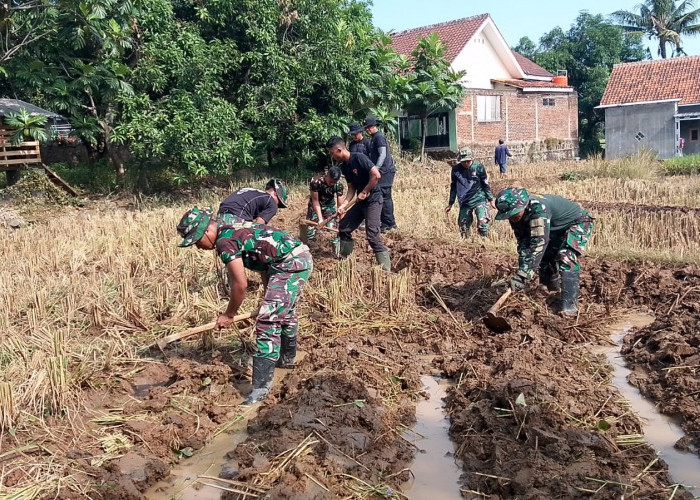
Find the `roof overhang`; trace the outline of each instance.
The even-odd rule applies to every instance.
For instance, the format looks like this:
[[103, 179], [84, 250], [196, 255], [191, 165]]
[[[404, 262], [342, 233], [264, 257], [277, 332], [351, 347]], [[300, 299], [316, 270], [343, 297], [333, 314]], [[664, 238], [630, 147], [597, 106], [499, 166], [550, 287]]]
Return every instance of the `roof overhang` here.
[[32, 115], [42, 115], [51, 118], [63, 118], [60, 114], [55, 113], [18, 99], [0, 98], [0, 116], [6, 116], [10, 113], [14, 113], [18, 112], [22, 109], [24, 109]]
[[679, 97], [674, 99], [654, 100], [648, 101], [644, 101], [627, 103], [623, 103], [603, 105], [596, 106], [594, 109], [603, 109], [615, 107], [642, 105], [654, 104], [665, 103], [678, 102], [682, 100]]
[[700, 112], [697, 112], [693, 113], [679, 113], [674, 115], [674, 118], [678, 119], [679, 121], [692, 120], [696, 120], [700, 119]]
[[575, 90], [570, 87], [558, 87], [554, 86], [552, 87], [523, 87], [520, 89], [524, 92], [538, 93], [571, 93]]
[[525, 73], [525, 79], [535, 81], [544, 81], [549, 82], [553, 81], [553, 77], [539, 76], [532, 75], [528, 73]]

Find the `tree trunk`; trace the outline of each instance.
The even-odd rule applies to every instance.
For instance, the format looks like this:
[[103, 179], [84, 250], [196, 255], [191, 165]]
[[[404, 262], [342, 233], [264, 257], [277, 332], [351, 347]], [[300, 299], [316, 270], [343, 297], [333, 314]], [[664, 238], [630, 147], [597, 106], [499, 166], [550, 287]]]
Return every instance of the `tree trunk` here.
[[271, 148], [268, 147], [267, 150], [267, 157], [268, 169], [271, 171], [273, 163], [273, 153], [271, 149]]
[[666, 47], [666, 41], [664, 38], [660, 38], [659, 47], [659, 52], [662, 59], [666, 59], [667, 58]]
[[422, 138], [421, 145], [421, 162], [425, 162], [425, 146], [427, 134], [427, 116], [422, 116], [421, 119]]
[[103, 121], [101, 121], [104, 137], [104, 147], [110, 161], [115, 170], [116, 176], [119, 183], [122, 184], [125, 177], [125, 167], [119, 153], [111, 143], [111, 123], [113, 116], [111, 108], [109, 108]]

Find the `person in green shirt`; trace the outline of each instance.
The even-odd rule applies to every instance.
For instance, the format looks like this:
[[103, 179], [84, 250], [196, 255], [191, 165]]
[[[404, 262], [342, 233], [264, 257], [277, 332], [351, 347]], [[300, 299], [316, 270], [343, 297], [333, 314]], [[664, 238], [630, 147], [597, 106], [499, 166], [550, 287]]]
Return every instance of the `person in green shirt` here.
[[449, 201], [444, 213], [449, 213], [456, 199], [459, 203], [458, 224], [462, 238], [467, 237], [475, 215], [477, 220], [477, 229], [479, 236], [487, 237], [491, 219], [490, 209], [493, 205], [493, 197], [485, 168], [482, 163], [474, 160], [473, 153], [469, 147], [460, 149], [455, 166], [452, 168]]
[[217, 328], [226, 328], [230, 326], [246, 295], [247, 285], [246, 269], [261, 273], [264, 286], [264, 296], [257, 315], [255, 328], [257, 351], [253, 357], [252, 391], [243, 404], [250, 405], [262, 400], [268, 393], [272, 383], [275, 366], [286, 368], [293, 366], [296, 357], [298, 324], [297, 307], [303, 288], [313, 269], [313, 260], [308, 248], [289, 233], [267, 225], [237, 220], [233, 215], [216, 219], [211, 208], [205, 209], [195, 207], [186, 212], [176, 228], [183, 239], [179, 247], [195, 246], [204, 250], [216, 249], [231, 278], [229, 303], [225, 311], [218, 316], [216, 323]]
[[566, 315], [577, 315], [580, 268], [579, 257], [584, 252], [592, 232], [594, 219], [576, 203], [559, 196], [548, 194], [539, 195], [529, 194], [526, 189], [506, 188], [498, 193], [495, 203], [498, 213], [495, 219], [500, 220], [508, 219], [517, 241], [518, 261], [518, 270], [510, 282], [512, 290], [521, 290], [525, 288], [526, 282], [534, 277], [535, 270], [539, 271], [540, 283], [552, 291], [561, 291], [560, 306], [561, 312]]

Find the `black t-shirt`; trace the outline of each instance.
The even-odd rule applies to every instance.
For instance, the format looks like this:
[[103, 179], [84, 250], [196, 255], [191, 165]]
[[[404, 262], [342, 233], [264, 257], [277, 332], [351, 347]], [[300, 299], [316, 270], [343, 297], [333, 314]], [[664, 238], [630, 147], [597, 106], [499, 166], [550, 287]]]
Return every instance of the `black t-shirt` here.
[[241, 188], [230, 195], [221, 203], [218, 214], [230, 214], [240, 218], [246, 221], [252, 221], [258, 217], [263, 219], [266, 224], [275, 216], [278, 210], [278, 206], [272, 196], [268, 193], [261, 190], [250, 188]]
[[369, 155], [370, 160], [376, 165], [380, 155], [379, 150], [382, 147], [386, 148], [386, 156], [382, 166], [378, 168], [381, 174], [390, 173], [395, 173], [396, 171], [395, 165], [388, 144], [386, 137], [381, 132], [377, 131], [372, 137]]
[[361, 153], [366, 155], [369, 157], [370, 140], [364, 137], [362, 141], [357, 141], [351, 140], [350, 144], [349, 144], [348, 148], [351, 153]]
[[[366, 155], [359, 153], [351, 153], [349, 161], [341, 165], [341, 170], [348, 183], [353, 185], [357, 193], [363, 191], [369, 182], [370, 178], [370, 172], [374, 165]], [[375, 185], [366, 199], [367, 202], [378, 202], [383, 199], [380, 191], [378, 185]]]

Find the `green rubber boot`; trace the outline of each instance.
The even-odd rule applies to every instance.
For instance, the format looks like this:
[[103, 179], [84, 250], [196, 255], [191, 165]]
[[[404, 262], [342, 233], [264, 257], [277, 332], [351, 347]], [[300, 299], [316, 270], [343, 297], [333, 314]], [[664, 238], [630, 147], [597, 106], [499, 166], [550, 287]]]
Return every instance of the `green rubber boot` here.
[[340, 242], [339, 253], [341, 258], [347, 258], [353, 252], [354, 248], [354, 241], [347, 241], [341, 240]]
[[561, 271], [561, 306], [560, 311], [563, 316], [576, 316], [578, 312], [577, 304], [579, 296], [579, 285], [580, 277], [579, 273], [568, 271]]
[[375, 258], [377, 262], [381, 265], [383, 270], [389, 272], [391, 271], [391, 261], [389, 252], [385, 251], [386, 252], [379, 252], [375, 254]]

